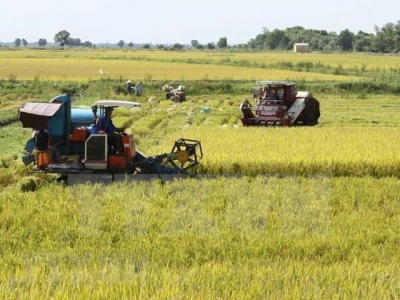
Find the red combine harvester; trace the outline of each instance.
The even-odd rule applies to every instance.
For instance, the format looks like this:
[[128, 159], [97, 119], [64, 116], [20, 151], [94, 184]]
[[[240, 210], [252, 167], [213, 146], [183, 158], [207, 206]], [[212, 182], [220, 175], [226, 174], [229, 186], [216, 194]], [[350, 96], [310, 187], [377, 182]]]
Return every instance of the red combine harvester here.
[[319, 101], [313, 97], [310, 92], [301, 91], [297, 91], [294, 83], [286, 81], [256, 81], [257, 87], [254, 88], [252, 93], [254, 102], [256, 102], [254, 107], [247, 99], [244, 103], [240, 105], [240, 109], [243, 115], [241, 121], [244, 126], [291, 126], [298, 125], [313, 126], [317, 124], [320, 116]]
[[167, 84], [162, 87], [162, 90], [166, 92], [166, 94], [165, 95], [167, 100], [171, 100], [175, 102], [180, 103], [186, 100], [186, 96], [184, 88], [186, 88], [182, 85], [179, 85], [176, 89], [174, 88], [170, 85]]

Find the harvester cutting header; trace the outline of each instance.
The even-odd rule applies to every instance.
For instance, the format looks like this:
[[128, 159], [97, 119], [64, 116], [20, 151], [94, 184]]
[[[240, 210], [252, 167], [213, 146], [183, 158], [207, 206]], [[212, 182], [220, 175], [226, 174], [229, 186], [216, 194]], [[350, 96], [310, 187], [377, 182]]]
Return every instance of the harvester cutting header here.
[[306, 91], [297, 91], [295, 84], [287, 81], [256, 81], [257, 87], [253, 88], [252, 95], [255, 102], [255, 107], [247, 100], [239, 106], [243, 115], [241, 121], [244, 126], [286, 126], [301, 125], [312, 126], [318, 124], [318, 120], [320, 116], [319, 101], [313, 97], [311, 93]]
[[71, 106], [72, 100], [70, 95], [61, 95], [54, 98], [48, 103], [28, 103], [22, 106], [19, 111], [20, 120], [24, 128], [33, 128], [35, 134], [27, 142], [24, 150], [23, 161], [26, 165], [33, 162], [34, 166], [31, 172], [52, 173], [60, 174], [62, 179], [69, 184], [80, 182], [101, 182], [105, 183], [132, 178], [139, 174], [154, 174], [158, 178], [165, 174], [189, 175], [199, 163], [203, 155], [200, 141], [182, 138], [174, 142], [171, 152], [149, 157], [137, 150], [135, 144], [133, 135], [120, 130], [111, 134], [104, 131], [104, 124], [100, 124], [107, 112], [117, 107], [140, 108], [141, 104], [136, 102], [112, 100], [98, 100], [89, 108], [76, 108]]

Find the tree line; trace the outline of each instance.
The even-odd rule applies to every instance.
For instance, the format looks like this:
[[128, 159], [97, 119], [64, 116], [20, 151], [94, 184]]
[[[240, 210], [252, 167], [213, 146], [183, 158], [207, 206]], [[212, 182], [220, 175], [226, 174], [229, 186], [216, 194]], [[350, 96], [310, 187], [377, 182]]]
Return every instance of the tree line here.
[[[400, 53], [400, 20], [396, 23], [388, 23], [380, 28], [375, 25], [375, 33], [368, 33], [361, 31], [354, 33], [347, 29], [344, 30], [339, 33], [322, 30], [306, 29], [300, 26], [291, 27], [284, 30], [276, 29], [271, 31], [264, 27], [261, 33], [247, 43], [235, 45], [228, 45], [228, 39], [222, 36], [217, 43], [211, 42], [202, 45], [198, 40], [191, 40], [190, 47], [198, 49], [223, 49], [227, 48], [238, 49], [261, 50], [292, 50], [295, 43], [308, 43], [310, 51], [328, 51], [337, 50], [363, 52], [390, 53]], [[73, 47], [91, 47], [96, 46], [89, 41], [82, 42], [80, 38], [72, 38], [68, 31], [63, 30], [55, 34], [54, 41], [62, 48], [67, 45]], [[24, 39], [17, 38], [13, 43], [18, 48], [21, 44], [26, 47], [29, 43]], [[141, 46], [146, 49], [155, 47], [159, 49], [167, 49], [163, 44], [152, 45], [147, 43]], [[116, 45], [121, 48], [126, 46], [131, 47], [135, 45], [131, 42], [126, 44], [124, 40], [120, 40]], [[176, 43], [169, 47], [172, 50], [179, 50], [185, 48], [183, 44]], [[47, 45], [47, 39], [39, 39], [38, 44], [42, 48]]]
[[295, 43], [308, 43], [311, 51], [329, 51], [339, 49], [346, 51], [368, 52], [387, 53], [400, 53], [400, 20], [396, 24], [392, 23], [388, 23], [381, 28], [375, 25], [375, 34], [366, 33], [360, 30], [355, 34], [347, 29], [343, 30], [338, 34], [324, 30], [318, 30], [306, 29], [300, 26], [293, 27], [282, 30], [276, 29], [272, 31], [264, 28], [262, 33], [258, 35], [242, 47], [253, 49], [274, 50], [292, 50]]

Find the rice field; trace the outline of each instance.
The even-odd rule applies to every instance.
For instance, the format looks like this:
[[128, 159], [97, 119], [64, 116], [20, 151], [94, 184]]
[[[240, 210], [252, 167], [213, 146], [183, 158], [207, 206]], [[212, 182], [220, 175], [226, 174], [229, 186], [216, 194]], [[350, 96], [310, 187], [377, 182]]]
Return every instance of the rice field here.
[[340, 53], [331, 54], [317, 53], [268, 52], [242, 52], [214, 51], [195, 51], [191, 50], [175, 51], [153, 50], [123, 49], [118, 49], [112, 50], [99, 48], [94, 50], [88, 49], [73, 49], [69, 48], [64, 50], [56, 49], [48, 49], [43, 51], [24, 49], [16, 49], [12, 51], [0, 49], [0, 58], [58, 59], [64, 58], [79, 59], [106, 60], [122, 60], [124, 61], [135, 60], [169, 62], [182, 62], [189, 63], [202, 62], [205, 64], [217, 64], [221, 62], [266, 62], [264, 63], [289, 62], [295, 64], [301, 62], [311, 62], [315, 64], [319, 63], [332, 67], [342, 66], [345, 68], [352, 68], [356, 67], [368, 70], [398, 68], [400, 67], [400, 57], [397, 55], [381, 55], [361, 53], [348, 54]]
[[[0, 299], [312, 299], [400, 299], [400, 179], [400, 140], [400, 100], [395, 94], [313, 94], [321, 103], [319, 126], [303, 128], [244, 128], [240, 122], [239, 104], [249, 95], [218, 94], [189, 95], [186, 102], [177, 104], [164, 100], [162, 91], [135, 100], [142, 102], [142, 110], [116, 109], [114, 122], [118, 126], [126, 126], [135, 137], [138, 149], [149, 156], [169, 152], [174, 140], [182, 137], [201, 140], [204, 156], [196, 178], [163, 182], [147, 181], [122, 182], [107, 186], [87, 183], [68, 187], [55, 183], [53, 177], [32, 176], [20, 160], [20, 152], [31, 132], [16, 123], [0, 129]], [[200, 52], [122, 51], [32, 51], [24, 51], [0, 51], [0, 65], [9, 64], [0, 79], [7, 81], [15, 64], [15, 79], [40, 80], [46, 85], [46, 80], [98, 80], [98, 68], [103, 68], [105, 76], [136, 76], [171, 81], [179, 73], [196, 80], [231, 77], [242, 79], [267, 79], [287, 71], [211, 64], [190, 64], [183, 60], [256, 60], [261, 53], [231, 54]], [[376, 68], [374, 60], [365, 61], [357, 55], [325, 55], [324, 64], [351, 66], [365, 63], [367, 68]], [[5, 110], [25, 99], [26, 95], [18, 95], [18, 100], [2, 98], [1, 107]], [[382, 68], [397, 64], [396, 57], [376, 56]], [[268, 58], [288, 61], [297, 59], [298, 55], [267, 53]], [[76, 105], [91, 105], [94, 95], [85, 95], [75, 101]], [[330, 75], [297, 72], [289, 76], [317, 80], [312, 76]], [[22, 192], [20, 185], [35, 182], [34, 192]], [[318, 55], [309, 54], [304, 60], [321, 60]], [[203, 107], [211, 108], [209, 114], [200, 113]], [[118, 99], [130, 100], [130, 96], [118, 95]], [[64, 71], [72, 66], [81, 71]], [[134, 69], [122, 74], [128, 65]], [[93, 74], [85, 73], [90, 66]], [[131, 55], [142, 59], [128, 59]], [[333, 80], [343, 80], [335, 75]]]
[[301, 78], [304, 80], [330, 81], [334, 80], [356, 80], [356, 77], [349, 76], [322, 74], [309, 72], [299, 75], [296, 71], [284, 70], [262, 69], [247, 68], [232, 66], [225, 66], [209, 64], [188, 64], [180, 62], [168, 62], [137, 60], [121, 60], [85, 59], [83, 58], [73, 59], [69, 58], [54, 58], [50, 59], [36, 58], [0, 58], [0, 79], [6, 80], [10, 79], [27, 80], [53, 80], [58, 81], [73, 80], [77, 81], [98, 80], [102, 78], [125, 78], [169, 81], [174, 80], [182, 81], [199, 79], [212, 80], [234, 79], [232, 80], [249, 79], [256, 80], [259, 78]]
[[271, 66], [281, 63], [306, 64], [311, 63], [324, 68], [354, 69], [366, 71], [375, 70], [381, 71], [399, 69], [400, 65], [400, 56], [374, 56], [363, 54], [346, 55], [334, 54], [330, 55], [315, 53], [309, 54], [287, 53], [236, 53], [197, 51], [171, 51], [119, 50], [51, 50], [50, 51], [25, 50], [0, 51], [0, 79], [7, 80], [11, 78], [21, 80], [73, 80], [78, 81], [97, 80], [101, 78], [123, 78], [157, 80], [180, 80], [207, 79], [213, 80], [232, 79], [256, 80], [261, 78], [300, 79], [314, 81], [343, 81], [360, 80], [359, 77], [351, 76], [326, 74], [307, 71], [300, 72], [296, 70], [280, 70]]
[[399, 202], [400, 188], [397, 178], [299, 177], [282, 178], [257, 176], [246, 178], [212, 178], [208, 180], [180, 180], [161, 185], [157, 182], [136, 182], [132, 184], [118, 184], [106, 187], [85, 185], [66, 188], [56, 185], [44, 187], [33, 193], [2, 192], [0, 216], [1, 240], [0, 297], [4, 299], [26, 298], [35, 299], [51, 298], [98, 299], [111, 298], [148, 299], [192, 298], [249, 299], [337, 298], [344, 299], [396, 299], [400, 296], [399, 257]]

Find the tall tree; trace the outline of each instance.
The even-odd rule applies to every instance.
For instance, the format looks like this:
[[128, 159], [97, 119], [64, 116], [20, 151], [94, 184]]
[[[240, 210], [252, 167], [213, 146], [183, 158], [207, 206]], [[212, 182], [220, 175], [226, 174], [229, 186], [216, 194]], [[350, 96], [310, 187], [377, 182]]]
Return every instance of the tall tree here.
[[349, 51], [353, 49], [353, 46], [354, 34], [347, 29], [343, 30], [337, 37], [337, 46], [341, 46], [343, 51]]
[[193, 48], [197, 48], [199, 44], [199, 41], [197, 40], [191, 40], [191, 45]]
[[71, 47], [72, 46], [74, 46], [74, 39], [71, 37], [70, 36], [67, 40], [67, 43], [65, 43]]
[[25, 48], [28, 44], [27, 40], [24, 38], [23, 37], [22, 42], [22, 43]]
[[61, 48], [64, 48], [65, 45], [68, 44], [68, 38], [70, 37], [70, 33], [68, 31], [64, 30], [62, 30], [55, 35], [54, 40], [57, 44], [58, 43]]
[[215, 49], [215, 45], [214, 42], [211, 42], [207, 44], [207, 49], [211, 49], [209, 50]]
[[19, 47], [21, 44], [21, 39], [20, 38], [16, 38], [14, 42], [15, 47]]
[[268, 48], [272, 50], [278, 49], [285, 50], [288, 48], [288, 44], [289, 40], [286, 36], [284, 31], [276, 29], [275, 30], [269, 33], [266, 38], [265, 43]]
[[369, 34], [362, 31], [357, 31], [359, 32], [355, 35], [353, 43], [353, 50], [357, 51], [358, 52], [367, 52], [372, 50], [372, 48], [371, 48], [373, 40], [375, 36], [373, 34]]
[[172, 47], [173, 50], [180, 50], [184, 48], [184, 46], [183, 45], [179, 43], [175, 43]]
[[72, 45], [78, 47], [82, 45], [82, 43], [80, 38], [74, 38], [72, 42]]
[[85, 41], [83, 44], [84, 47], [92, 47], [93, 45], [93, 43], [89, 41]]
[[221, 37], [217, 43], [217, 46], [222, 49], [226, 48], [228, 44], [227, 42], [227, 38], [225, 37]]
[[122, 40], [120, 40], [117, 45], [118, 45], [118, 47], [122, 48], [124, 46], [125, 42]]
[[263, 27], [262, 32], [262, 33], [257, 35], [254, 39], [251, 39], [248, 43], [249, 47], [252, 49], [264, 49], [265, 47], [265, 42], [266, 38], [269, 33], [269, 30], [265, 27]]
[[41, 47], [45, 47], [47, 44], [47, 40], [45, 39], [40, 38], [38, 41], [38, 45]]

